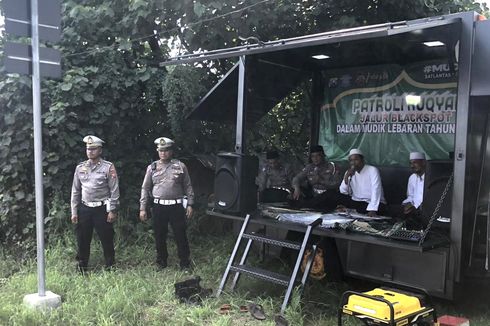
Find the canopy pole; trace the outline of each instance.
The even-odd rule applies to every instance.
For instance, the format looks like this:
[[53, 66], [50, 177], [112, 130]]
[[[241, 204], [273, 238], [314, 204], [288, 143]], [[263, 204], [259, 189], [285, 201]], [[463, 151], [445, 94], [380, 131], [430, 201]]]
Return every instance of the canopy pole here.
[[321, 72], [315, 71], [312, 78], [312, 96], [311, 115], [310, 138], [310, 148], [315, 145], [318, 145], [319, 141], [320, 114], [322, 103], [323, 105], [323, 100], [324, 84]]
[[239, 65], [238, 88], [237, 104], [236, 133], [235, 148], [235, 152], [239, 154], [244, 154], [244, 148], [245, 138], [244, 134], [245, 122], [244, 115], [245, 117], [246, 99], [246, 94], [245, 90], [246, 84], [246, 79], [245, 70], [246, 60], [245, 56], [239, 56]]

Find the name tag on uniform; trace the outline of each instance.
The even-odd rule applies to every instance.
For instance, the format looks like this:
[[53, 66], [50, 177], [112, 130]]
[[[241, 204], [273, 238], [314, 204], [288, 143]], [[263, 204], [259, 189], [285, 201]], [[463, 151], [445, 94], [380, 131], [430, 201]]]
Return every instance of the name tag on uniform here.
[[176, 163], [172, 165], [173, 178], [176, 179], [178, 179], [180, 175], [184, 173], [184, 172], [181, 165], [177, 163]]
[[174, 164], [172, 165], [174, 166], [172, 166], [175, 171], [176, 169], [176, 172], [181, 173], [183, 173], [183, 170], [180, 164], [176, 163]]

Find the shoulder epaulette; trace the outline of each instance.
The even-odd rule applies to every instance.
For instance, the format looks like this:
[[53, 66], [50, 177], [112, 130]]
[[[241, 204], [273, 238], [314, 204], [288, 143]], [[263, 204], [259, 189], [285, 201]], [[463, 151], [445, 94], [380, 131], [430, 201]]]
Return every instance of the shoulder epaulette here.
[[150, 166], [151, 166], [151, 170], [153, 171], [156, 170], [157, 166], [157, 162], [159, 161], [156, 161], [152, 162]]
[[101, 164], [102, 163], [110, 166], [111, 165], [114, 163], [105, 160], [101, 160]]

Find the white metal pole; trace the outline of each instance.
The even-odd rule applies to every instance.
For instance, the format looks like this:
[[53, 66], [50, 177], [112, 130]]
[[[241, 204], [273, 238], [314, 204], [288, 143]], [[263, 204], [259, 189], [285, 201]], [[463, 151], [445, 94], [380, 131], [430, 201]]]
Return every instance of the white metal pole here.
[[44, 209], [43, 186], [42, 157], [42, 132], [41, 109], [40, 78], [39, 55], [39, 31], [38, 27], [39, 23], [38, 14], [38, 0], [31, 0], [31, 28], [32, 36], [31, 40], [32, 48], [32, 80], [33, 114], [34, 142], [34, 157], [35, 179], [36, 220], [37, 254], [38, 284], [38, 296], [45, 297], [45, 273], [44, 250]]
[[237, 106], [236, 129], [235, 152], [242, 154], [244, 153], [244, 130], [245, 116], [244, 112], [246, 109], [245, 103], [246, 99], [246, 70], [245, 72], [246, 56], [239, 56], [239, 66], [238, 87]]

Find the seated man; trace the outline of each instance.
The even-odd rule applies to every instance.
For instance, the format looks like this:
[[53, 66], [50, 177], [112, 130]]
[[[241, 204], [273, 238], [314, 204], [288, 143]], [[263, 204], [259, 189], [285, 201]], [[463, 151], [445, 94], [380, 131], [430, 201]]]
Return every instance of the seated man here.
[[382, 215], [385, 209], [386, 202], [384, 198], [380, 174], [378, 169], [373, 166], [365, 164], [363, 153], [358, 149], [351, 149], [348, 159], [351, 167], [346, 173], [339, 189], [341, 194], [348, 195], [340, 197], [339, 204], [349, 208], [353, 208], [360, 213], [367, 213], [368, 216], [374, 216], [378, 213]]
[[[328, 162], [322, 146], [317, 145], [312, 147], [310, 153], [310, 157], [311, 163], [305, 166], [301, 172], [293, 178], [292, 184], [294, 189], [293, 198], [293, 205], [302, 207], [321, 208], [325, 205], [325, 197], [330, 192], [327, 190], [336, 190], [341, 181], [341, 177], [339, 170], [333, 162]], [[306, 182], [312, 193], [310, 194], [303, 194], [301, 188], [301, 184]], [[299, 198], [303, 195], [304, 199]]]
[[287, 201], [288, 196], [291, 192], [291, 184], [293, 176], [293, 172], [288, 165], [284, 164], [280, 161], [278, 151], [272, 150], [266, 153], [267, 164], [260, 170], [258, 177], [258, 183], [259, 197], [261, 202], [280, 202]]
[[[298, 207], [307, 207], [324, 210], [331, 210], [335, 208], [335, 204], [332, 206], [330, 199], [339, 197], [338, 188], [341, 181], [341, 176], [339, 168], [332, 162], [328, 162], [322, 146], [317, 145], [312, 147], [310, 151], [310, 157], [311, 163], [307, 164], [303, 169], [293, 180], [293, 185], [294, 191], [292, 205]], [[324, 264], [327, 278], [332, 281], [340, 281], [342, 278], [342, 268], [335, 241], [333, 238], [321, 238], [313, 235], [310, 239], [311, 243], [317, 243], [324, 253]], [[304, 232], [288, 231], [286, 238], [291, 241], [300, 241], [304, 236]], [[281, 256], [284, 259], [289, 259], [289, 263], [293, 266], [295, 257], [292, 250], [283, 249]], [[301, 190], [301, 186], [305, 182], [311, 191], [311, 194], [303, 194]]]
[[418, 152], [412, 152], [409, 157], [410, 161], [410, 167], [413, 173], [411, 175], [408, 180], [407, 189], [407, 198], [402, 202], [404, 218], [408, 220], [409, 224], [416, 224], [412, 226], [420, 226], [421, 211], [424, 191], [424, 185], [426, 162], [425, 154]]

